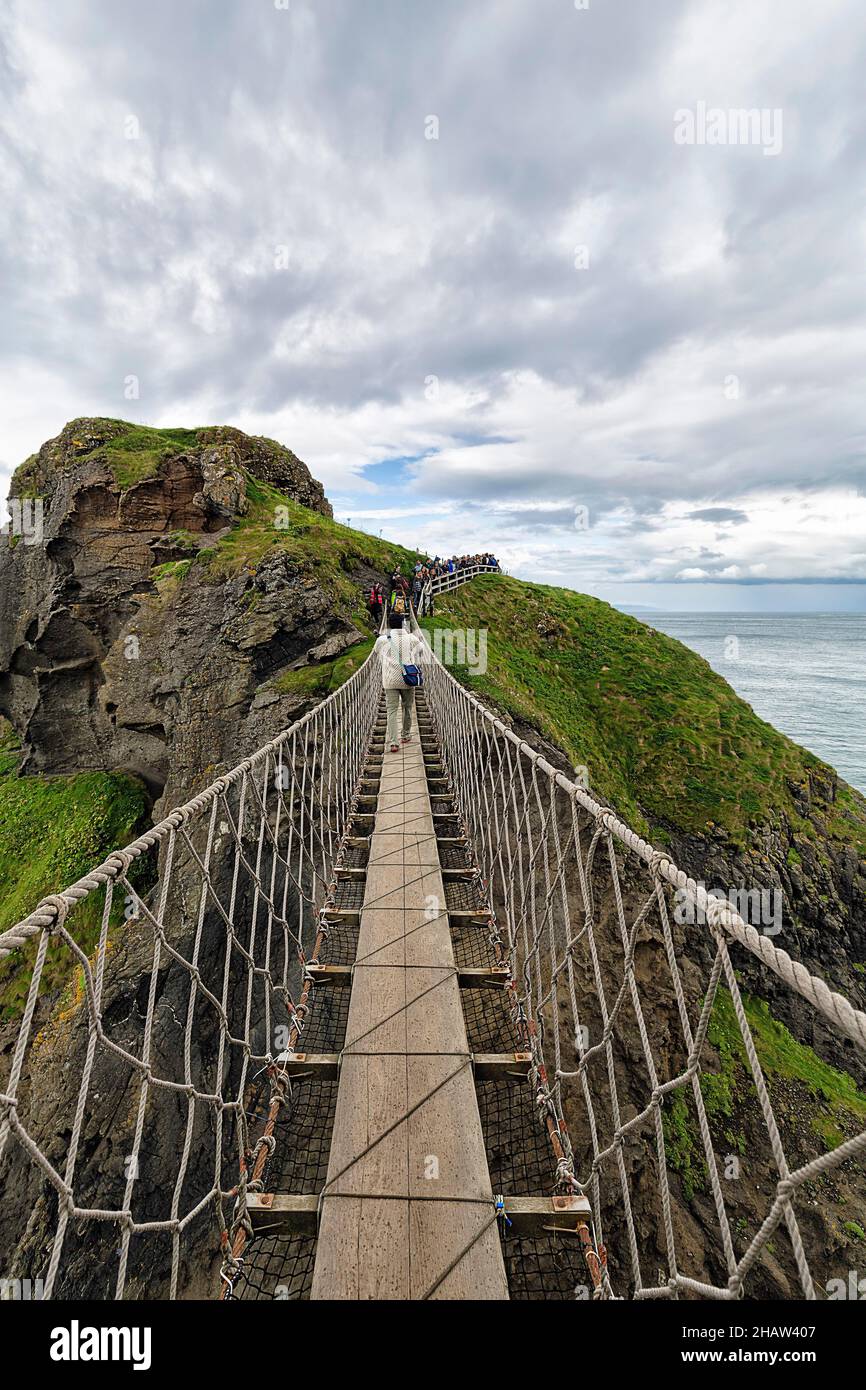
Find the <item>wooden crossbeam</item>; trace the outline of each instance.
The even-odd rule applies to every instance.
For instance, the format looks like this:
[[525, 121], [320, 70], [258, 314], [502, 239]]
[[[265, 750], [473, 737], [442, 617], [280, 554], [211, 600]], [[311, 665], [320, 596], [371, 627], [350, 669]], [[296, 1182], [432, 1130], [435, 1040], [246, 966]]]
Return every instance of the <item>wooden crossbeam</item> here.
[[305, 968], [308, 975], [315, 985], [337, 985], [351, 988], [352, 978], [352, 967], [348, 965], [333, 965], [308, 963]]
[[[340, 1062], [340, 1053], [283, 1052], [276, 1059], [275, 1066], [293, 1077], [314, 1077], [321, 1080], [332, 1080], [338, 1078]], [[526, 1079], [531, 1063], [531, 1055], [528, 1051], [507, 1053], [474, 1053], [472, 1057], [473, 1071], [477, 1080], [508, 1079]]]
[[[570, 1196], [538, 1197], [504, 1197], [504, 1210], [510, 1224], [509, 1234], [526, 1238], [538, 1237], [550, 1233], [574, 1235], [580, 1226], [591, 1224], [591, 1207], [588, 1199], [579, 1193]], [[317, 1235], [319, 1200], [318, 1195], [270, 1193], [260, 1194], [247, 1194], [247, 1207], [253, 1229], [258, 1234], [268, 1233], [283, 1237], [298, 1236], [313, 1236]]]
[[360, 911], [357, 909], [344, 909], [329, 908], [324, 911], [324, 919], [329, 925], [336, 926], [351, 926], [358, 925], [360, 920]]
[[508, 1229], [513, 1236], [535, 1237], [551, 1232], [575, 1234], [579, 1226], [591, 1223], [591, 1208], [588, 1198], [580, 1193], [567, 1196], [539, 1197], [504, 1197], [504, 1210], [511, 1224]]
[[490, 917], [478, 909], [474, 910], [458, 910], [449, 910], [448, 914], [450, 924], [459, 927], [472, 926], [481, 927], [490, 927]]
[[[508, 983], [510, 976], [508, 966], [458, 968], [458, 982], [461, 988], [502, 987]], [[352, 981], [352, 965], [328, 965], [311, 963], [306, 966], [306, 971], [315, 984], [350, 986]], [[353, 914], [342, 914], [345, 918]]]
[[283, 1052], [276, 1060], [275, 1066], [293, 1078], [307, 1077], [322, 1080], [333, 1080], [339, 1077], [340, 1055], [336, 1053], [313, 1053]]
[[510, 977], [508, 966], [493, 966], [487, 967], [458, 968], [458, 981], [461, 988], [475, 988], [484, 987], [501, 988], [508, 984]]
[[253, 1229], [256, 1234], [268, 1233], [283, 1236], [313, 1236], [317, 1234], [319, 1198], [315, 1195], [277, 1194], [255, 1194], [247, 1194], [247, 1208]]
[[515, 1079], [524, 1080], [528, 1075], [531, 1063], [531, 1054], [527, 1052], [516, 1052], [512, 1053], [473, 1053], [473, 1069], [476, 1080], [508, 1080]]

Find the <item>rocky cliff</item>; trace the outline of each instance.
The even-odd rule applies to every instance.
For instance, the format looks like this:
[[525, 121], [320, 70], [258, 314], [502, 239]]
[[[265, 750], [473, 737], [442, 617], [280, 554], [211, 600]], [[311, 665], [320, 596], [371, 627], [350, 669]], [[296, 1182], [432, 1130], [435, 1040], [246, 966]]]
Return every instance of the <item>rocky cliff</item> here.
[[329, 586], [281, 549], [244, 564], [214, 582], [206, 563], [238, 524], [279, 520], [274, 510], [288, 501], [330, 518], [331, 507], [304, 464], [284, 446], [225, 427], [190, 431], [147, 430], [111, 420], [74, 420], [14, 474], [11, 497], [42, 500], [42, 536], [12, 534], [0, 548], [0, 708], [24, 741], [23, 772], [69, 773], [92, 769], [133, 772], [145, 782], [152, 799], [182, 800], [208, 768], [237, 759], [288, 721], [296, 700], [262, 688], [273, 677], [323, 645], [330, 656], [359, 640], [361, 634]]
[[[0, 541], [0, 709], [16, 732], [0, 738], [0, 868], [11, 880], [0, 910], [0, 928], [9, 926], [42, 895], [69, 882], [144, 825], [246, 757], [326, 693], [369, 648], [362, 587], [414, 558], [407, 551], [334, 524], [320, 486], [290, 450], [232, 429], [150, 430], [116, 421], [76, 420], [18, 469], [12, 496], [43, 501], [42, 529]], [[778, 889], [784, 898], [784, 946], [862, 1007], [866, 1000], [866, 804], [825, 765], [762, 723], [701, 660], [671, 640], [586, 597], [501, 578], [473, 583], [450, 597], [441, 622], [489, 631], [487, 673], [460, 675], [566, 772], [585, 764], [593, 790], [710, 886]], [[753, 1026], [790, 1159], [801, 1163], [856, 1131], [866, 1114], [863, 1068], [852, 1048], [815, 1023], [813, 1012], [744, 957], [739, 959]], [[703, 1081], [716, 1152], [743, 1159], [744, 1180], [726, 1191], [740, 1251], [757, 1226], [775, 1175], [741, 1045], [723, 995], [709, 1035], [713, 1056]], [[81, 1000], [57, 1014], [57, 1000], [70, 981], [49, 974], [37, 1021], [51, 1041], [33, 1075], [31, 1096], [45, 1153], [62, 1161], [71, 1094], [88, 1042]], [[676, 1232], [694, 1261], [713, 1246], [714, 1213], [693, 1112], [677, 1096], [665, 1110]], [[821, 1271], [855, 1267], [862, 1234], [863, 1160], [853, 1159], [809, 1190], [804, 1220], [824, 1255]], [[0, 1247], [16, 1249], [14, 1274], [39, 1274], [57, 1207], [33, 1166], [16, 1172], [14, 1194], [0, 1192]], [[136, 1083], [100, 1061], [99, 1104], [88, 1117], [82, 1144], [94, 1170], [122, 1179]], [[124, 1043], [136, 1038], [148, 968], [149, 932], [133, 922], [118, 929], [106, 977], [106, 1006]], [[681, 1032], [671, 991], [659, 974], [659, 943], [648, 929], [637, 946], [636, 965], [661, 1068], [682, 1067]], [[665, 1261], [651, 1141], [640, 1140], [626, 1154], [638, 1226], [648, 1252]], [[183, 1124], [181, 1110], [158, 1131], [140, 1186], [147, 1209], [157, 1215]], [[710, 952], [707, 934], [679, 926], [677, 940], [690, 1009], [698, 1009]], [[11, 1017], [0, 1037], [0, 1079], [10, 1063], [27, 955], [0, 973], [0, 1003]], [[617, 1059], [618, 1082], [634, 1111], [646, 1103], [637, 1033], [624, 1037]], [[170, 1068], [184, 993], [171, 973], [163, 982], [160, 1065]], [[755, 1291], [777, 1297], [797, 1292], [789, 1258], [767, 1251]], [[101, 1274], [85, 1244], [76, 1252], [64, 1289], [98, 1296]], [[211, 1293], [212, 1229], [200, 1235], [204, 1264], [187, 1269], [185, 1291]], [[599, 911], [611, 927], [602, 968], [612, 991], [620, 980], [612, 902], [606, 894]], [[614, 1260], [622, 1262], [627, 1246], [615, 1186], [604, 1214]], [[579, 1105], [567, 1099], [575, 1140], [581, 1136]], [[626, 882], [630, 903], [638, 903], [643, 884]], [[600, 1033], [602, 1023], [590, 999], [587, 1020]], [[94, 942], [85, 921], [79, 941], [86, 952]], [[708, 1259], [707, 1276], [723, 1280], [725, 1271]], [[215, 1039], [206, 1034], [196, 1043], [205, 1058]]]
[[[315, 703], [367, 653], [372, 636], [363, 601], [363, 587], [415, 559], [405, 550], [335, 524], [321, 486], [297, 457], [279, 444], [231, 429], [151, 430], [114, 420], [72, 421], [15, 473], [11, 497], [29, 502], [0, 541], [0, 729], [0, 874], [5, 875], [0, 930], [14, 924], [45, 894], [66, 885], [173, 807], [249, 755]], [[87, 1047], [87, 1022], [69, 953], [51, 946], [32, 1032], [41, 1042], [29, 1056], [22, 1108], [44, 1153], [62, 1166], [68, 1140], [68, 1118]], [[0, 1174], [0, 1244], [10, 1275], [36, 1278], [42, 1271], [56, 1221], [56, 1197], [35, 1166], [18, 1164]], [[99, 1184], [122, 1185], [138, 1082], [128, 1068], [100, 1052], [94, 1102], [81, 1138], [96, 1205], [106, 1197]], [[141, 991], [153, 952], [142, 922], [123, 922], [122, 910], [112, 936], [104, 999], [114, 1036], [139, 1047]], [[144, 1209], [158, 1214], [183, 1132], [183, 1115], [170, 1109], [153, 1131], [137, 1189]], [[25, 948], [0, 965], [0, 1084], [8, 1073], [34, 952]], [[180, 1055], [173, 1025], [183, 1009], [183, 980], [170, 971], [160, 982], [159, 1065], [169, 1073]], [[61, 1292], [100, 1298], [108, 1290], [98, 1258], [74, 1240]], [[206, 1214], [198, 1238], [201, 1261], [184, 1268], [183, 1293], [213, 1295], [213, 1214]], [[89, 954], [100, 927], [86, 902], [74, 913], [75, 940]], [[222, 932], [215, 921], [199, 959], [202, 974], [216, 970]], [[206, 1028], [195, 1042], [201, 1065], [215, 1065], [215, 1037]], [[160, 1264], [133, 1276], [135, 1289], [163, 1290]], [[189, 952], [188, 921], [178, 904], [174, 942]]]

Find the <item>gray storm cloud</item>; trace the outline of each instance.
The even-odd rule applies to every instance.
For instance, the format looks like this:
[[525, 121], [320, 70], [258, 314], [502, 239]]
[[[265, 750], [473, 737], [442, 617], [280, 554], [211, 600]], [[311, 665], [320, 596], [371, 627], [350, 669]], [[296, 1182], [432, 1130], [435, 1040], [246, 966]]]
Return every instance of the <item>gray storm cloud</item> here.
[[[8, 469], [72, 414], [98, 413], [191, 424], [225, 419], [285, 438], [327, 483], [351, 496], [366, 464], [381, 458], [427, 455], [406, 481], [407, 494], [479, 507], [474, 520], [559, 565], [574, 506], [588, 507], [595, 527], [593, 556], [572, 546], [563, 565], [651, 581], [701, 567], [700, 550], [721, 534], [739, 537], [713, 564], [746, 582], [765, 561], [779, 577], [854, 577], [862, 568], [863, 534], [802, 523], [801, 498], [827, 495], [827, 515], [841, 515], [863, 481], [863, 214], [866, 24], [859, 0], [818, 7], [802, 0], [593, 3], [583, 12], [563, 0], [408, 5], [397, 0], [292, 0], [289, 7], [196, 1], [129, 6], [95, 0], [83, 7], [17, 0], [2, 19], [2, 323], [0, 341], [9, 393], [2, 457]], [[674, 140], [674, 113], [699, 104], [784, 111], [784, 146], [772, 160], [758, 147], [685, 146]], [[774, 497], [783, 536], [761, 541]], [[654, 536], [677, 551], [661, 565]], [[141, 390], [135, 402], [123, 395], [131, 374]]]

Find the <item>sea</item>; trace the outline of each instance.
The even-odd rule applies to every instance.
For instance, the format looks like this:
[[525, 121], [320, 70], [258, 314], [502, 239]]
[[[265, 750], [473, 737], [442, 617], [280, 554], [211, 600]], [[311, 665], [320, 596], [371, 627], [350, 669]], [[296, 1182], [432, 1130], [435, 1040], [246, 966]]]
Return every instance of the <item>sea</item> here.
[[688, 613], [647, 610], [633, 613], [642, 621], [675, 638], [700, 654], [748, 702], [759, 716], [834, 767], [845, 780], [866, 795], [866, 614]]

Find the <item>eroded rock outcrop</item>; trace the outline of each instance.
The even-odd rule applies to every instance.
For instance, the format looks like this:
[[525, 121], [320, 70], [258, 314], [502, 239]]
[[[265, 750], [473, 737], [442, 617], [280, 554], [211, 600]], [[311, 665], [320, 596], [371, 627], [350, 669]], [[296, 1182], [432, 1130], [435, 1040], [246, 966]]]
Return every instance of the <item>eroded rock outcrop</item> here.
[[324, 642], [332, 655], [359, 639], [357, 629], [334, 609], [333, 595], [279, 552], [216, 584], [202, 565], [177, 584], [180, 566], [215, 544], [249, 511], [248, 478], [260, 479], [294, 501], [328, 516], [332, 513], [321, 486], [288, 448], [226, 427], [187, 431], [142, 431], [117, 421], [75, 420], [22, 466], [13, 478], [12, 497], [42, 499], [41, 536], [13, 536], [0, 545], [0, 708], [24, 740], [24, 773], [122, 769], [140, 774], [155, 797], [175, 805], [219, 765], [231, 765], [291, 720], [296, 704], [290, 695], [258, 691], [275, 674]]
[[[331, 516], [322, 487], [289, 449], [227, 428], [181, 431], [145, 431], [116, 421], [75, 420], [17, 471], [11, 496], [42, 500], [40, 535], [33, 506], [25, 532], [0, 538], [0, 707], [24, 743], [22, 775], [121, 770], [137, 775], [149, 790], [154, 820], [180, 804], [293, 722], [320, 695], [285, 677], [306, 664], [330, 661], [362, 639], [347, 592], [357, 595], [354, 573], [340, 579], [280, 545], [270, 512], [285, 501]], [[61, 997], [47, 990], [38, 1001], [19, 1108], [48, 1161], [64, 1167], [69, 1121], [88, 1046], [88, 1012], [71, 976]], [[115, 1054], [100, 1048], [79, 1154], [87, 1200], [97, 1205], [116, 1200], [130, 1148], [141, 1078]], [[57, 1193], [36, 1165], [27, 1162], [5, 1167], [0, 1179], [0, 1243], [7, 1273], [40, 1278], [57, 1225]], [[131, 1051], [142, 1050], [141, 1028], [153, 959], [153, 933], [142, 919], [116, 931], [106, 968], [102, 1017], [113, 1039]], [[167, 1188], [185, 1133], [185, 1102], [157, 1107], [136, 1191], [142, 1213], [164, 1215]], [[188, 976], [167, 963], [158, 974], [153, 1064], [164, 1075], [176, 1075], [184, 1053], [178, 1022], [188, 1006]], [[59, 1296], [110, 1297], [113, 1286], [88, 1228], [70, 1231]], [[207, 1209], [190, 1238], [195, 1255], [180, 1274], [181, 1292], [211, 1296], [217, 1284], [213, 1210]], [[198, 960], [200, 974], [218, 996], [222, 988], [225, 927], [210, 900]], [[165, 910], [173, 948], [190, 956], [194, 918], [184, 894], [181, 861], [189, 849], [178, 844], [173, 894]], [[131, 1264], [131, 1286], [140, 1294], [164, 1296], [169, 1243], [157, 1241], [147, 1247], [144, 1265]], [[213, 1115], [195, 1133], [189, 1180], [198, 1193], [211, 1181], [205, 1170], [214, 1153]], [[193, 1068], [218, 1073], [219, 1034], [211, 1017], [195, 1025]], [[13, 1017], [0, 1028], [0, 1082], [8, 1076], [19, 1020]], [[231, 856], [215, 857], [211, 884], [225, 901], [232, 892]], [[246, 921], [255, 910], [248, 882], [236, 895], [238, 918]], [[226, 1164], [238, 1165], [227, 1122], [224, 1136]], [[102, 1251], [110, 1260], [118, 1234], [106, 1226]], [[229, 997], [247, 988], [237, 960]], [[33, 957], [24, 952], [6, 965], [26, 972]], [[286, 967], [296, 988], [299, 967], [294, 955]], [[298, 507], [297, 530], [309, 524]], [[258, 523], [244, 531], [257, 508]]]

